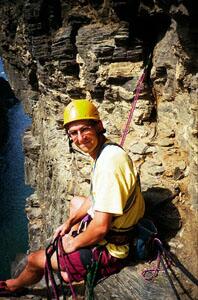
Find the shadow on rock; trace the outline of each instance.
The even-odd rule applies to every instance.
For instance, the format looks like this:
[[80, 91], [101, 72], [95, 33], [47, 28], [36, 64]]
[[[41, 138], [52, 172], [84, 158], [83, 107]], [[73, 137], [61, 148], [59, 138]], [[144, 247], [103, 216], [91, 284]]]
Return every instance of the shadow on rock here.
[[157, 187], [153, 187], [155, 188], [150, 188], [146, 191], [142, 193], [144, 197], [146, 206], [146, 211], [145, 213], [146, 217], [151, 218], [158, 230], [158, 234], [161, 239], [167, 241], [176, 235], [179, 230], [181, 229], [182, 223], [181, 217], [177, 208], [172, 202], [175, 197], [179, 195], [179, 189], [175, 190], [175, 193], [173, 193], [168, 189]]

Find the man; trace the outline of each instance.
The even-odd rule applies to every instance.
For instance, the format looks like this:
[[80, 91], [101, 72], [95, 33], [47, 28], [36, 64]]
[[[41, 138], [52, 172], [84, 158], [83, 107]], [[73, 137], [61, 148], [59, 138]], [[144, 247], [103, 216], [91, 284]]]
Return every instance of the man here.
[[[84, 279], [87, 271], [86, 264], [90, 262], [87, 258], [91, 254], [91, 258], [96, 260], [100, 257], [100, 264], [98, 272], [98, 278], [104, 277], [117, 272], [122, 268], [129, 253], [129, 246], [131, 230], [134, 226], [144, 214], [144, 201], [141, 194], [137, 178], [132, 161], [124, 150], [120, 147], [110, 142], [104, 135], [105, 131], [101, 122], [98, 111], [94, 105], [88, 100], [73, 100], [66, 108], [64, 114], [64, 125], [70, 141], [70, 145], [74, 144], [79, 150], [91, 156], [93, 160], [93, 169], [91, 179], [91, 186], [90, 197], [74, 197], [71, 202], [70, 213], [69, 219], [57, 229], [54, 235], [55, 239], [58, 235], [62, 236], [63, 247], [65, 253], [64, 258], [67, 263], [67, 273], [60, 258], [60, 263], [63, 277], [66, 282], [70, 281], [80, 281]], [[10, 279], [0, 284], [5, 290], [11, 291], [15, 291], [25, 286], [37, 283], [43, 277], [46, 258], [44, 250], [40, 250], [29, 255], [27, 265], [21, 274], [15, 279]], [[54, 254], [51, 260], [52, 266], [54, 270], [58, 270], [56, 255]]]

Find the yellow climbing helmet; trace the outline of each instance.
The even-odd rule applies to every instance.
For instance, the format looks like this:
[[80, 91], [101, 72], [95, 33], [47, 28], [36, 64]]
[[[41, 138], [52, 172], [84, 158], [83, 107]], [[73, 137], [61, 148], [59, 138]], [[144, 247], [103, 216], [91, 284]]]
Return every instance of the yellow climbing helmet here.
[[79, 100], [74, 100], [67, 105], [64, 111], [64, 126], [65, 126], [74, 121], [86, 119], [89, 119], [98, 121], [100, 120], [99, 113], [97, 109], [93, 103], [86, 99], [81, 99]]

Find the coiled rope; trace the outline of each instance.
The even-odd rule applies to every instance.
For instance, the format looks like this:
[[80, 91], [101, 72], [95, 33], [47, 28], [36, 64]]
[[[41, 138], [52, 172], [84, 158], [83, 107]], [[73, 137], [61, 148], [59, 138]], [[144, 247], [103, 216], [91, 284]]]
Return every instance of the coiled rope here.
[[[194, 284], [198, 287], [198, 280], [193, 274], [188, 271], [184, 265], [180, 262], [178, 258], [169, 251], [165, 249], [162, 243], [158, 238], [154, 238], [153, 242], [156, 246], [158, 250], [158, 253], [155, 267], [151, 269], [145, 269], [142, 273], [143, 278], [148, 281], [151, 281], [158, 276], [159, 272], [162, 270], [165, 274], [175, 295], [177, 300], [181, 299], [169, 272], [174, 276], [174, 278], [179, 284], [183, 291], [189, 298], [189, 299], [193, 299], [192, 298], [181, 282], [176, 275], [172, 268], [172, 266], [179, 268], [182, 273]], [[159, 268], [161, 263], [162, 268], [163, 269]]]

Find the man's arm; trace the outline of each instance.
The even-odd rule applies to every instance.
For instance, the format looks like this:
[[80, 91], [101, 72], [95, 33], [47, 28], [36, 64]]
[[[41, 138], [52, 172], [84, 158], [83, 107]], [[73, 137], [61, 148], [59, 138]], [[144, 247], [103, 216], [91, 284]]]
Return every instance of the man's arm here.
[[112, 215], [113, 214], [96, 211], [94, 217], [94, 218], [89, 224], [86, 230], [74, 238], [67, 236], [63, 239], [63, 244], [64, 250], [68, 253], [72, 252], [80, 248], [86, 247], [92, 245], [93, 245], [102, 240], [107, 233], [109, 231], [112, 219]]
[[61, 237], [70, 232], [71, 228], [76, 224], [80, 222], [87, 213], [87, 212], [91, 205], [91, 200], [90, 202], [89, 198], [86, 198], [81, 206], [76, 210], [72, 210], [68, 219], [60, 226], [56, 229], [54, 236], [54, 238], [58, 236], [60, 233]]

